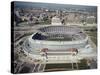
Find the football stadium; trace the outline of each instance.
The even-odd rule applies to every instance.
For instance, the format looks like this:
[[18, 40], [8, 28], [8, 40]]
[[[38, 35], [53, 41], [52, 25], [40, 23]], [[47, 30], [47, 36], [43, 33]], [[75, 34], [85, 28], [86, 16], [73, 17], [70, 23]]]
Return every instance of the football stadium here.
[[25, 53], [31, 54], [29, 55], [33, 58], [35, 57], [36, 59], [45, 60], [47, 64], [48, 63], [62, 63], [77, 62], [81, 59], [86, 58], [95, 57], [95, 53], [93, 48], [92, 47], [89, 43], [89, 39], [87, 35], [84, 32], [84, 31], [79, 28], [75, 26], [46, 26], [48, 27], [44, 27], [37, 29], [37, 31], [30, 36], [25, 42], [24, 45], [24, 49]]

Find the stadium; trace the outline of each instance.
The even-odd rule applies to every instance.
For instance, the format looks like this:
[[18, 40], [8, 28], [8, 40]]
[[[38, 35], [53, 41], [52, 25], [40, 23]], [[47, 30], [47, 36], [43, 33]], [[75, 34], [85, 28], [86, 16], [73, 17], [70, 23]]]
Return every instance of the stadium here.
[[88, 36], [86, 35], [84, 31], [76, 26], [68, 26], [57, 25], [53, 26], [48, 26], [39, 28], [30, 36], [29, 37], [24, 43], [23, 45], [24, 49], [24, 52], [33, 59], [42, 60], [42, 61], [46, 61], [46, 63], [72, 63], [79, 62], [79, 60], [86, 58], [96, 57], [94, 51], [94, 50], [91, 45], [90, 45]]

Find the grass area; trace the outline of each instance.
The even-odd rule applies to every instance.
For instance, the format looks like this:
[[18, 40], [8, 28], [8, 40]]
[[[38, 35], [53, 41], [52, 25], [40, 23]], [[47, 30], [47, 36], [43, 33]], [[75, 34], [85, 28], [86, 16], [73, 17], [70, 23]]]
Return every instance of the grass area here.
[[60, 64], [46, 64], [45, 71], [46, 72], [59, 71], [66, 71], [71, 69], [72, 67], [70, 63], [62, 63]]
[[84, 69], [82, 70], [87, 69], [88, 69], [87, 64], [87, 60], [83, 59], [79, 61], [81, 62], [79, 64], [78, 62], [79, 69], [81, 70]]
[[38, 23], [42, 25], [51, 24], [51, 21], [47, 20], [43, 22]]
[[30, 35], [34, 33], [32, 32], [28, 33], [27, 33], [23, 35], [16, 40], [15, 41], [15, 42], [22, 38]]
[[86, 31], [86, 32], [90, 37], [93, 42], [97, 45], [97, 31]]
[[[45, 69], [50, 72], [51, 71], [60, 71], [65, 70], [63, 71], [72, 70], [72, 64], [70, 63], [61, 63], [59, 64], [46, 64], [46, 65]], [[81, 70], [90, 69], [87, 67], [86, 60], [84, 59], [79, 62], [81, 63], [78, 63], [78, 69]], [[76, 63], [73, 63], [74, 65], [73, 64], [74, 70], [77, 70]]]
[[59, 68], [71, 68], [72, 67], [70, 63], [62, 63], [60, 64], [46, 64], [46, 68], [44, 69], [48, 69]]

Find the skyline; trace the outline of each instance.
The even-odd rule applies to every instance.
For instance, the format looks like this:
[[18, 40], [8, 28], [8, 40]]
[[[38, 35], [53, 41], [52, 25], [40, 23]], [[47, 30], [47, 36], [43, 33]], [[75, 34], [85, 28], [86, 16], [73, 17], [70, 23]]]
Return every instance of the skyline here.
[[33, 2], [26, 2], [18, 1], [14, 1], [15, 5], [15, 8], [44, 8], [54, 10], [62, 10], [62, 11], [66, 9], [67, 10], [71, 10], [69, 9], [76, 10], [77, 9], [79, 11], [86, 10], [84, 11], [93, 12], [97, 12], [97, 6], [93, 6], [79, 5], [65, 4], [61, 4], [51, 3], [47, 3]]

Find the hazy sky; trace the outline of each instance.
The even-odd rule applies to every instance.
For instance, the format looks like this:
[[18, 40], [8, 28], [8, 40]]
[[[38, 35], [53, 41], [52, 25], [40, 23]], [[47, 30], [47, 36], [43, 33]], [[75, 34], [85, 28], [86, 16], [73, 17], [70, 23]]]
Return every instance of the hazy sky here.
[[54, 9], [58, 9], [62, 10], [71, 8], [72, 9], [76, 9], [81, 10], [85, 9], [87, 11], [93, 12], [91, 11], [96, 12], [97, 11], [97, 7], [95, 6], [89, 6], [79, 5], [75, 5], [63, 4], [59, 4], [47, 3], [43, 3], [29, 2], [21, 2], [15, 1], [15, 7], [22, 8], [43, 8]]

